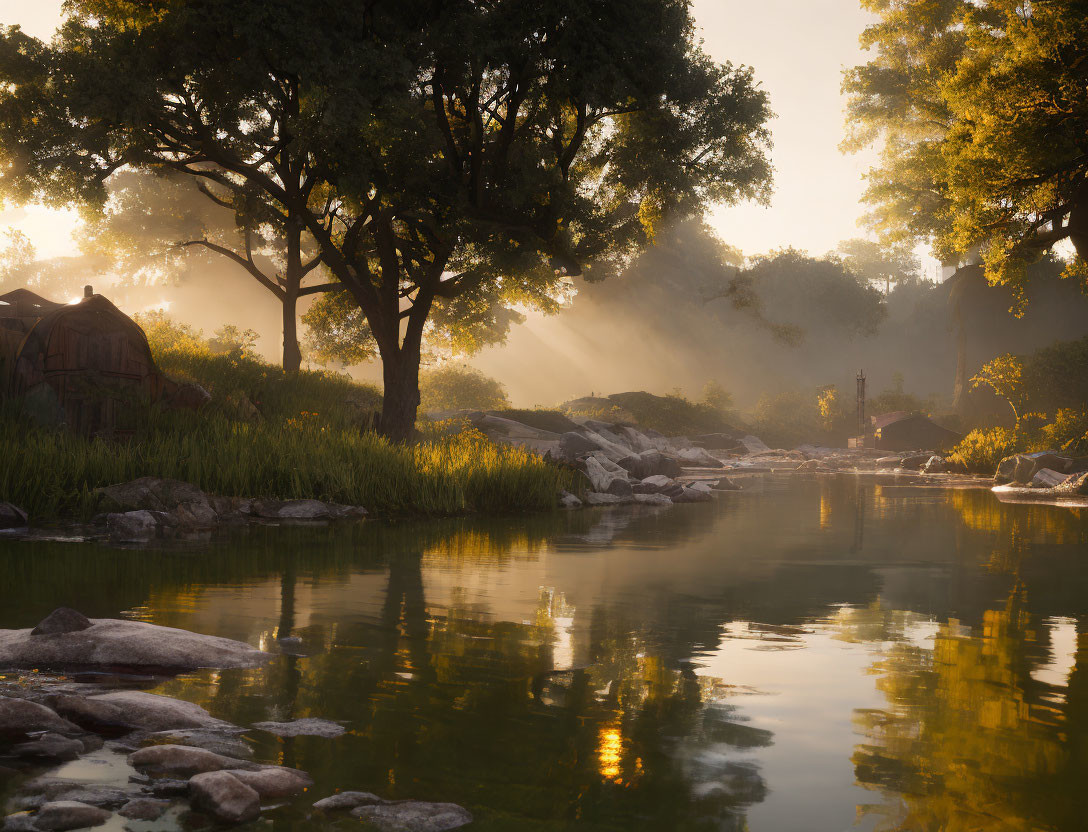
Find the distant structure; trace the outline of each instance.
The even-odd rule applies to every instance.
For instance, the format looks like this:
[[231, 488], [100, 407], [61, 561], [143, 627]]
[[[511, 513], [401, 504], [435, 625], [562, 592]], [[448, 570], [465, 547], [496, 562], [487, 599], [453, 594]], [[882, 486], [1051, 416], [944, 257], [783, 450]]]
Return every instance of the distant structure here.
[[81, 300], [68, 304], [52, 302], [24, 288], [0, 296], [0, 397], [20, 399], [26, 411], [40, 423], [66, 426], [80, 434], [123, 434], [134, 430], [142, 407], [178, 389], [178, 385], [164, 377], [156, 366], [143, 330], [102, 295], [96, 295], [88, 285]]
[[922, 414], [903, 411], [898, 411], [873, 416], [871, 420], [873, 428], [874, 445], [876, 449], [892, 451], [929, 450], [947, 450], [958, 444], [962, 436], [956, 432], [943, 427]]
[[863, 370], [859, 370], [857, 374], [857, 388], [856, 399], [858, 436], [848, 438], [848, 448], [873, 448], [874, 446], [869, 424], [866, 419], [866, 378]]

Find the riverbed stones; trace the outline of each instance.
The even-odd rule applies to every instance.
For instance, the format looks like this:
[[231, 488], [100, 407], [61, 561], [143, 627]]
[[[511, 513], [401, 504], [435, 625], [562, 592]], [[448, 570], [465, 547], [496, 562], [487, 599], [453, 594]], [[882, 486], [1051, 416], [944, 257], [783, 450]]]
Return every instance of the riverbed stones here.
[[301, 795], [314, 785], [314, 781], [307, 773], [298, 770], [282, 767], [266, 767], [255, 771], [235, 768], [225, 770], [230, 774], [257, 792], [262, 800], [277, 800]]
[[170, 801], [147, 798], [135, 798], [127, 802], [116, 813], [128, 819], [148, 822], [158, 820], [170, 806]]
[[338, 723], [327, 720], [315, 718], [303, 718], [288, 722], [264, 722], [254, 723], [253, 727], [281, 737], [288, 737], [309, 736], [331, 738], [339, 737], [346, 733], [346, 729]]
[[63, 734], [71, 734], [78, 733], [78, 728], [60, 716], [48, 707], [25, 699], [4, 696], [0, 701], [0, 739], [18, 739], [34, 733], [48, 731]]
[[19, 528], [25, 528], [28, 524], [28, 517], [27, 513], [18, 507], [8, 502], [0, 502], [0, 529]]
[[0, 630], [0, 664], [40, 667], [98, 666], [125, 667], [148, 667], [178, 669], [254, 667], [272, 657], [247, 644], [233, 640], [140, 622], [109, 619], [94, 619], [90, 628], [80, 631], [32, 637], [31, 630]]
[[473, 818], [469, 812], [456, 804], [446, 803], [430, 803], [418, 801], [399, 802], [357, 807], [350, 812], [353, 816], [364, 820], [383, 832], [444, 832], [464, 826], [472, 822]]
[[102, 825], [110, 819], [112, 813], [103, 809], [75, 801], [64, 800], [48, 803], [42, 806], [33, 817], [33, 826], [44, 832], [65, 832], [69, 830], [88, 828]]
[[260, 796], [256, 791], [225, 771], [214, 771], [195, 775], [189, 782], [190, 793], [194, 807], [228, 823], [241, 823], [253, 820], [260, 816]]
[[378, 805], [387, 802], [376, 795], [368, 792], [352, 791], [344, 791], [318, 801], [313, 804], [314, 809], [325, 812], [344, 811], [363, 806]]
[[196, 774], [248, 767], [257, 768], [253, 764], [195, 747], [169, 744], [152, 746], [138, 750], [128, 757], [129, 764], [135, 768], [161, 774], [183, 777], [190, 777]]

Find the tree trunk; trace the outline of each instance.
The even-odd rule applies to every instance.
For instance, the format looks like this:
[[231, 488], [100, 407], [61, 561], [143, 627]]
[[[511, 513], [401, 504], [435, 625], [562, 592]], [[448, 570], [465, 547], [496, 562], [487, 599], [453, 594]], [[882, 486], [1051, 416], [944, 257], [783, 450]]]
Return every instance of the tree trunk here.
[[289, 287], [282, 301], [283, 341], [283, 354], [282, 361], [284, 373], [297, 374], [301, 367], [301, 352], [298, 341], [297, 332], [297, 290]]
[[419, 350], [415, 350], [414, 357], [411, 350], [399, 349], [395, 355], [382, 355], [384, 388], [380, 432], [390, 440], [396, 442], [406, 442], [412, 437], [420, 401], [419, 388]]

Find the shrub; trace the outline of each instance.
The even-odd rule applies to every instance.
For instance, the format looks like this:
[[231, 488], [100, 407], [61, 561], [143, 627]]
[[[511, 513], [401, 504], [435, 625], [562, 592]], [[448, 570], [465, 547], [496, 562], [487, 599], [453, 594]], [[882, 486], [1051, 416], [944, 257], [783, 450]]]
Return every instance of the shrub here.
[[447, 365], [442, 367], [422, 372], [420, 378], [421, 407], [425, 411], [458, 410], [492, 410], [507, 407], [509, 403], [504, 387], [501, 383], [468, 366]]
[[[636, 391], [609, 395], [606, 400], [612, 405], [606, 408], [602, 403], [596, 407], [597, 413], [586, 410], [570, 410], [567, 414], [591, 418], [599, 418], [603, 421], [623, 421], [628, 418], [643, 428], [652, 429], [668, 436], [690, 435], [732, 431], [736, 429], [729, 422], [727, 411], [723, 410], [721, 396], [716, 403], [691, 401], [678, 393], [661, 396], [642, 391]], [[717, 395], [711, 390], [712, 398]]]
[[949, 455], [949, 459], [963, 467], [970, 472], [991, 475], [996, 471], [998, 463], [1005, 457], [1026, 450], [1024, 436], [1013, 429], [1002, 427], [995, 427], [988, 429], [976, 429], [967, 434]]
[[1077, 340], [1060, 342], [1039, 350], [1024, 359], [1024, 393], [1030, 408], [1052, 414], [1062, 408], [1088, 409], [1088, 337]]

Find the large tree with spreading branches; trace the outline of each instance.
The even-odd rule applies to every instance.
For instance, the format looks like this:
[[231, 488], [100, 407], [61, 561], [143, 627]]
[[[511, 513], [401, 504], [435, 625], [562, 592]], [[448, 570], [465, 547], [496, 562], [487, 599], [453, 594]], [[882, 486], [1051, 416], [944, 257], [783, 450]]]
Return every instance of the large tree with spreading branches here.
[[193, 177], [216, 198], [275, 226], [286, 241], [287, 270], [304, 271], [302, 235], [360, 310], [383, 362], [383, 431], [396, 440], [410, 436], [419, 400], [418, 378], [421, 338], [436, 301], [478, 296], [528, 304], [551, 298], [565, 275], [605, 276], [650, 240], [663, 218], [696, 214], [704, 203], [765, 197], [769, 185], [767, 99], [747, 69], [712, 62], [697, 44], [688, 0], [369, 0], [355, 4], [284, 0], [69, 0], [63, 25], [48, 45], [10, 28], [0, 42], [0, 186], [8, 198], [101, 203], [109, 175], [123, 168], [158, 168]]

